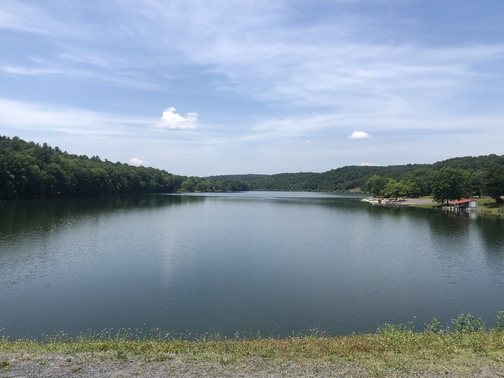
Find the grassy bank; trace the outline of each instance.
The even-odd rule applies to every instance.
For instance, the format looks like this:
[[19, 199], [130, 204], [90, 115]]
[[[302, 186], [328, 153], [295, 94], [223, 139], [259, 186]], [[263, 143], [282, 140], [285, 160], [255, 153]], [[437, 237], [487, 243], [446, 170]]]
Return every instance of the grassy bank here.
[[481, 321], [469, 315], [462, 315], [454, 321], [454, 330], [438, 330], [438, 324], [435, 320], [421, 333], [407, 327], [385, 325], [374, 334], [369, 334], [329, 337], [315, 333], [303, 336], [293, 336], [286, 339], [238, 337], [231, 339], [222, 339], [217, 336], [206, 335], [191, 341], [180, 338], [174, 338], [162, 332], [154, 332], [148, 336], [136, 335], [122, 331], [114, 334], [109, 331], [70, 338], [62, 333], [42, 341], [22, 339], [14, 340], [0, 339], [0, 368], [8, 370], [14, 364], [27, 359], [43, 360], [45, 355], [65, 355], [69, 362], [73, 356], [85, 356], [87, 361], [97, 360], [157, 362], [169, 363], [175, 359], [181, 359], [187, 363], [202, 363], [209, 362], [227, 365], [250, 363], [256, 364], [308, 364], [328, 368], [346, 366], [368, 375], [383, 376], [393, 374], [414, 372], [444, 374], [448, 372], [456, 376], [472, 376], [478, 371], [504, 372], [504, 334], [503, 327], [504, 313], [500, 312], [495, 329], [485, 330]]
[[477, 201], [480, 208], [480, 214], [483, 215], [488, 215], [498, 217], [504, 217], [504, 203], [498, 203], [494, 200], [489, 198], [476, 198], [478, 199], [474, 199]]
[[[498, 203], [494, 200], [490, 198], [472, 198], [478, 202], [478, 206], [480, 210], [479, 215], [490, 216], [499, 218], [504, 217], [504, 203]], [[413, 204], [408, 206], [412, 207], [427, 208], [438, 209], [442, 209], [446, 204], [433, 203], [435, 202], [427, 204]], [[423, 199], [427, 199], [432, 200], [432, 197], [422, 197]]]

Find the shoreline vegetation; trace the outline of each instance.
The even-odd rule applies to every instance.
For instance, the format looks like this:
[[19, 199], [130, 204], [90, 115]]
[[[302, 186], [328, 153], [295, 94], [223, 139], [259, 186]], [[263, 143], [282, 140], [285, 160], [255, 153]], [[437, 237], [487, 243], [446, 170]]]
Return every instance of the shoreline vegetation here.
[[13, 376], [28, 369], [38, 369], [38, 376], [44, 376], [44, 369], [50, 369], [46, 376], [54, 375], [58, 371], [58, 376], [79, 376], [98, 371], [104, 373], [121, 369], [124, 374], [120, 376], [151, 374], [155, 371], [174, 374], [177, 369], [187, 372], [187, 376], [233, 376], [239, 373], [243, 376], [387, 376], [494, 376], [504, 373], [504, 311], [500, 311], [497, 317], [495, 328], [487, 330], [482, 320], [468, 314], [461, 314], [452, 321], [453, 329], [441, 329], [439, 322], [435, 319], [420, 332], [416, 331], [413, 325], [403, 326], [384, 325], [373, 334], [355, 334], [343, 336], [327, 336], [314, 329], [305, 335], [293, 335], [287, 338], [263, 338], [258, 335], [237, 335], [230, 339], [222, 338], [217, 335], [204, 335], [198, 338], [182, 336], [174, 337], [159, 330], [154, 330], [147, 335], [123, 330], [116, 333], [109, 329], [96, 334], [90, 333], [71, 338], [62, 333], [41, 341], [24, 338], [13, 340], [4, 337], [0, 339], [0, 375]]

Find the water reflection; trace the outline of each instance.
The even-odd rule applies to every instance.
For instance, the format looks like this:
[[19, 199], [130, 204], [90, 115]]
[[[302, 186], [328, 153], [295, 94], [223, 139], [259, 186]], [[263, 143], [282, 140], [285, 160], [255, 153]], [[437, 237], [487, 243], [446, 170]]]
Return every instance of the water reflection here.
[[120, 212], [155, 209], [175, 205], [202, 202], [205, 198], [197, 197], [150, 195], [131, 195], [131, 196], [75, 198], [36, 200], [8, 201], [0, 201], [0, 236], [6, 237], [33, 231], [43, 234], [64, 224], [70, 224], [85, 219], [89, 219]]
[[504, 270], [504, 221], [501, 219], [494, 219], [487, 217], [480, 217], [477, 222], [480, 233], [480, 240], [485, 247], [481, 249], [484, 251], [488, 266], [490, 266], [495, 274], [500, 275]]
[[446, 324], [461, 312], [471, 312], [490, 322], [503, 302], [504, 242], [502, 223], [480, 218], [474, 221], [431, 210], [371, 207], [355, 198], [290, 193], [284, 197], [280, 193], [197, 196], [168, 195], [11, 202], [1, 203], [0, 232], [0, 293], [0, 324], [9, 335], [50, 333], [63, 330], [72, 334], [88, 329], [160, 327], [168, 331], [217, 332], [228, 335], [243, 331], [260, 332], [264, 335], [284, 335], [317, 327], [331, 334], [373, 331], [385, 322], [406, 323], [416, 318], [421, 323], [429, 323], [434, 316]]

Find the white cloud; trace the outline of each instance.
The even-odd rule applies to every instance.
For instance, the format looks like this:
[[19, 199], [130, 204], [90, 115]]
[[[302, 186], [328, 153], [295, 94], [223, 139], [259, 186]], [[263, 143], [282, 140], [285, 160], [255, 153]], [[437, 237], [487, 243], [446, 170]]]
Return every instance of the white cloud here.
[[142, 160], [135, 157], [130, 160], [130, 164], [137, 166], [140, 166], [145, 165], [146, 162]]
[[350, 139], [363, 139], [370, 138], [370, 135], [368, 133], [360, 131], [354, 131], [350, 137]]
[[183, 117], [175, 112], [176, 110], [173, 106], [164, 111], [161, 119], [156, 123], [155, 127], [165, 129], [175, 130], [180, 129], [193, 129], [197, 127], [197, 118], [198, 114], [193, 112], [187, 113], [185, 117]]
[[362, 164], [361, 162], [361, 166], [377, 166], [379, 165], [375, 164], [363, 162]]

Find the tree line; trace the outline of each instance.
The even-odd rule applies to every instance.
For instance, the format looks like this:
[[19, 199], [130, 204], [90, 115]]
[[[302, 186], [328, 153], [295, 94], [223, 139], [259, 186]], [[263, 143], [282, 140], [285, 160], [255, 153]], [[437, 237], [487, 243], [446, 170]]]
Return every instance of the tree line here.
[[369, 178], [366, 183], [366, 188], [369, 193], [375, 196], [394, 197], [396, 198], [400, 196], [414, 197], [431, 195], [434, 201], [441, 203], [451, 200], [483, 195], [491, 197], [497, 202], [502, 203], [503, 201], [501, 197], [504, 195], [504, 165], [499, 165], [495, 164], [480, 170], [472, 171], [448, 167], [441, 168], [437, 170], [423, 170], [418, 172], [414, 171], [399, 180], [374, 175]]
[[57, 148], [24, 141], [16, 137], [10, 138], [0, 135], [0, 199], [15, 199], [110, 195], [112, 194], [189, 192], [265, 190], [310, 191], [362, 191], [377, 196], [396, 197], [403, 196], [414, 197], [431, 195], [439, 202], [476, 195], [488, 195], [500, 203], [504, 194], [504, 156], [492, 155], [454, 158], [432, 164], [412, 164], [382, 167], [374, 166], [348, 166], [321, 173], [284, 173], [272, 175], [237, 175], [215, 176], [205, 178], [175, 175], [162, 170], [146, 167], [137, 167], [117, 162], [103, 161], [97, 156], [75, 155], [64, 152]]
[[118, 194], [145, 193], [170, 193], [178, 191], [226, 191], [249, 190], [248, 184], [235, 180], [229, 180], [209, 181], [202, 178], [181, 176], [172, 174], [165, 171], [148, 167], [137, 167], [121, 163], [114, 163], [106, 159], [103, 161], [97, 156], [76, 155], [61, 151], [58, 147], [51, 148], [46, 142], [42, 145], [31, 142], [26, 142], [17, 137], [10, 138], [5, 136], [0, 136], [0, 200], [13, 199], [96, 196]]
[[208, 180], [237, 179], [247, 182], [252, 190], [323, 191], [332, 191], [341, 192], [354, 191], [367, 192], [376, 196], [397, 197], [402, 196], [415, 197], [432, 195], [437, 202], [444, 202], [450, 199], [458, 199], [474, 195], [478, 196], [485, 195], [489, 196], [500, 202], [504, 191], [504, 156], [492, 155], [473, 157], [469, 156], [449, 159], [432, 164], [412, 164], [382, 167], [376, 166], [348, 166], [321, 173], [287, 173], [271, 175], [232, 175], [207, 177]]

